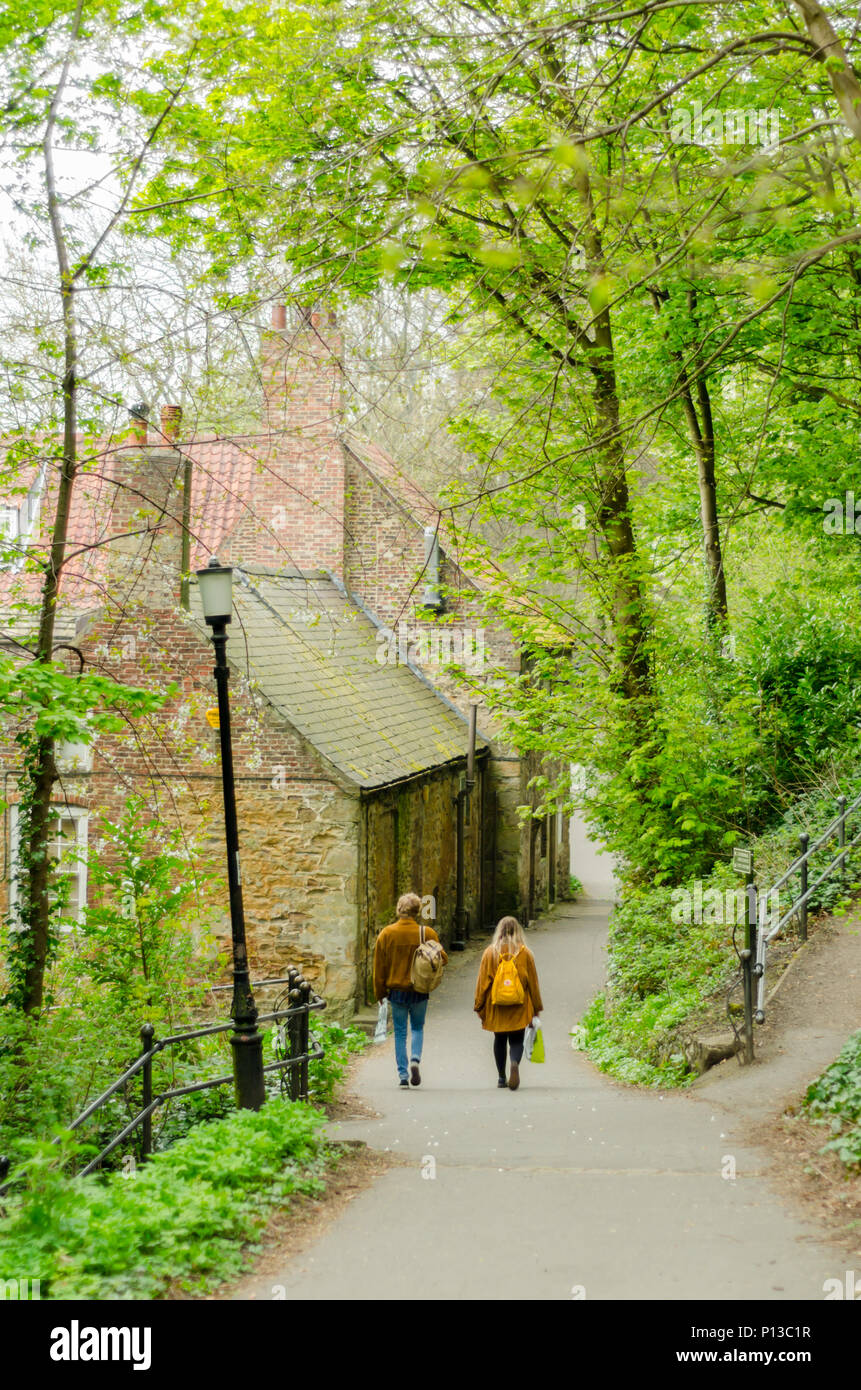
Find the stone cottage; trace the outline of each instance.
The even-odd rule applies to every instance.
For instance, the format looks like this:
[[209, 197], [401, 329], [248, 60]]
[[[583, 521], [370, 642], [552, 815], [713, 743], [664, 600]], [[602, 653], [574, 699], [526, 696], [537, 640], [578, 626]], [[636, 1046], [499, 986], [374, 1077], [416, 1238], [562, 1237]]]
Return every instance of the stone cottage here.
[[[363, 1001], [375, 933], [390, 918], [398, 893], [419, 891], [444, 940], [451, 941], [457, 908], [457, 854], [462, 855], [463, 909], [473, 932], [513, 910], [528, 918], [568, 888], [567, 827], [558, 816], [521, 825], [514, 808], [529, 801], [528, 781], [535, 766], [498, 741], [484, 716], [460, 846], [456, 807], [466, 776], [467, 706], [496, 662], [518, 670], [519, 655], [509, 635], [483, 611], [480, 585], [450, 558], [434, 504], [370, 443], [344, 431], [340, 340], [330, 316], [309, 315], [288, 330], [285, 310], [277, 310], [263, 346], [264, 417], [258, 434], [183, 439], [177, 411], [164, 411], [160, 430], [134, 418], [128, 437], [91, 444], [77, 487], [57, 640], [72, 641], [88, 667], [135, 684], [178, 687], [162, 710], [123, 737], [100, 740], [90, 769], [61, 775], [57, 788], [58, 830], [81, 846], [98, 810], [116, 817], [128, 792], [143, 790], [162, 815], [182, 825], [215, 875], [224, 873], [217, 735], [206, 720], [214, 698], [211, 651], [192, 585], [188, 612], [179, 606], [180, 576], [215, 554], [237, 569], [235, 618], [230, 630], [235, 767], [250, 956], [256, 975], [276, 975], [295, 962], [343, 1014]], [[33, 596], [33, 576], [8, 563], [3, 578], [6, 635], [26, 646], [27, 620], [12, 617], [13, 600]], [[25, 545], [43, 548], [54, 495], [49, 450], [30, 469], [43, 477]], [[422, 633], [428, 650], [463, 657], [468, 679], [455, 683], [437, 662], [421, 660]], [[5, 814], [6, 878], [14, 855], [13, 806]], [[74, 898], [86, 897], [86, 865], [81, 862]]]

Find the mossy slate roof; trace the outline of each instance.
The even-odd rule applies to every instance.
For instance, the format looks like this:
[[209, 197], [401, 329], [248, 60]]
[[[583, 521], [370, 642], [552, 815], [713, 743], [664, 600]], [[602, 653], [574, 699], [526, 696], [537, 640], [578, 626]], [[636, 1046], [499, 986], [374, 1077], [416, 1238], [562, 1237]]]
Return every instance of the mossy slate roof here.
[[232, 665], [257, 684], [260, 693], [330, 762], [360, 788], [377, 788], [466, 756], [468, 734], [466, 720], [407, 666], [378, 661], [383, 644], [371, 619], [351, 602], [327, 575], [277, 574], [251, 567], [234, 573], [234, 614], [229, 633], [228, 653]]

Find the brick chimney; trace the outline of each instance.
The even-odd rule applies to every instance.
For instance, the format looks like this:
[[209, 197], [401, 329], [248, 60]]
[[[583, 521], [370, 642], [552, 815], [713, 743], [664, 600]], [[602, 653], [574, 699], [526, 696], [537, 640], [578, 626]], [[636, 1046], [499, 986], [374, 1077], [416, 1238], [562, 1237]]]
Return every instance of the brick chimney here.
[[147, 421], [149, 406], [143, 402], [130, 408], [129, 412], [128, 439], [129, 444], [145, 445], [147, 441]]
[[343, 399], [342, 342], [332, 311], [288, 311], [281, 305], [273, 307], [271, 327], [263, 336], [261, 368], [264, 396], [265, 449], [261, 449], [263, 466], [254, 470], [248, 500], [248, 513], [233, 536], [230, 559], [306, 569], [325, 567], [343, 577], [345, 464], [341, 435], [343, 427]]
[[[108, 535], [113, 538], [107, 548], [108, 561], [118, 578], [123, 574], [135, 597], [149, 603], [172, 602], [178, 600], [182, 555], [182, 491], [184, 460], [180, 451], [162, 442], [146, 444], [138, 440], [116, 450], [107, 471], [114, 488]], [[163, 433], [168, 423], [173, 437], [178, 433], [181, 414], [179, 407], [165, 407], [161, 416]]]
[[160, 412], [161, 432], [167, 445], [173, 444], [179, 437], [183, 409], [179, 406], [169, 404], [162, 407]]

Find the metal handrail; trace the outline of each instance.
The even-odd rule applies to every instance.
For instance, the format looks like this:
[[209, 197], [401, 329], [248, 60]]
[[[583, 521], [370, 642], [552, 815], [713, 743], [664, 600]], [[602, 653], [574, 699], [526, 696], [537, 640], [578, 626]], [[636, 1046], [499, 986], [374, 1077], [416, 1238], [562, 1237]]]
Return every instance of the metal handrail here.
[[[147, 1157], [151, 1149], [151, 1129], [148, 1122], [159, 1107], [169, 1100], [234, 1082], [233, 1073], [169, 1089], [154, 1097], [151, 1093], [151, 1072], [153, 1059], [172, 1045], [234, 1030], [234, 1020], [185, 1031], [160, 1039], [155, 1039], [150, 1024], [140, 1029], [144, 1048], [134, 1062], [79, 1114], [65, 1129], [71, 1133], [99, 1110], [139, 1072], [144, 1071], [144, 1104], [139, 1113], [79, 1172], [82, 1177], [92, 1173], [139, 1126], [144, 1125], [143, 1158]], [[290, 1056], [263, 1066], [263, 1073], [299, 1069], [297, 1084], [291, 1074], [290, 1099], [307, 1099], [308, 1063], [325, 1055], [322, 1044], [309, 1032], [309, 1013], [327, 1008], [325, 1000], [311, 991], [310, 985], [297, 973], [288, 977], [256, 982], [256, 986], [288, 984], [305, 996], [303, 1003], [293, 1001], [286, 1007], [257, 1016], [257, 1023], [288, 1021], [292, 1026]], [[9, 1161], [0, 1157], [0, 1179], [6, 1179]], [[1, 1197], [15, 1181], [14, 1176], [0, 1185]], [[62, 1135], [52, 1141], [58, 1143]]]
[[845, 819], [853, 812], [861, 807], [861, 794], [839, 814], [813, 844], [806, 847], [805, 851], [796, 859], [784, 873], [771, 887], [770, 892], [778, 890], [794, 873], [798, 872], [803, 862], [826, 842]]
[[[155, 1113], [159, 1106], [171, 1099], [233, 1082], [235, 1076], [231, 1073], [219, 1078], [169, 1090], [161, 1093], [142, 1109], [139, 1113], [94, 1159], [81, 1170], [79, 1176], [87, 1176], [99, 1166], [134, 1130]], [[263, 1066], [264, 1073], [287, 1069], [312, 1060], [316, 1060], [324, 1056], [324, 1050], [318, 1040], [314, 1039], [311, 1051]], [[285, 1016], [290, 1011], [284, 1011]]]
[[[861, 830], [847, 843], [845, 837], [846, 822], [849, 815], [861, 808], [861, 794], [848, 806], [845, 797], [839, 798], [840, 812], [812, 844], [807, 843], [809, 836], [801, 834], [802, 853], [759, 899], [758, 903], [755, 960], [753, 972], [758, 978], [756, 1009], [753, 1017], [756, 1023], [761, 1024], [765, 1021], [765, 992], [767, 948], [792, 918], [797, 916], [801, 924], [802, 939], [806, 941], [806, 925], [807, 907], [815, 891], [839, 868], [842, 873], [845, 869], [848, 853], [861, 843]], [[767, 905], [772, 896], [797, 872], [801, 877], [801, 892], [773, 925], [769, 923], [770, 910]], [[839, 839], [838, 853], [812, 883], [807, 883], [807, 872], [811, 858], [837, 831]]]

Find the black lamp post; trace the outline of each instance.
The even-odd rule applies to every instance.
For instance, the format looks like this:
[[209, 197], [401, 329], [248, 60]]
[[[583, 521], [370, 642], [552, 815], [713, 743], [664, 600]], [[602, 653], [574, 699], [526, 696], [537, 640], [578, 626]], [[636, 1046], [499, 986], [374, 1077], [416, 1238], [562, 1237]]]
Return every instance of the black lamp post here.
[[211, 627], [216, 662], [214, 671], [217, 689], [233, 957], [233, 998], [231, 1010], [235, 1030], [231, 1036], [237, 1104], [240, 1108], [259, 1109], [265, 1101], [262, 1044], [262, 1036], [256, 1027], [257, 1013], [249, 976], [242, 894], [228, 693], [229, 668], [226, 657], [227, 627], [232, 615], [232, 568], [222, 566], [214, 556], [206, 568], [196, 571], [205, 621]]

